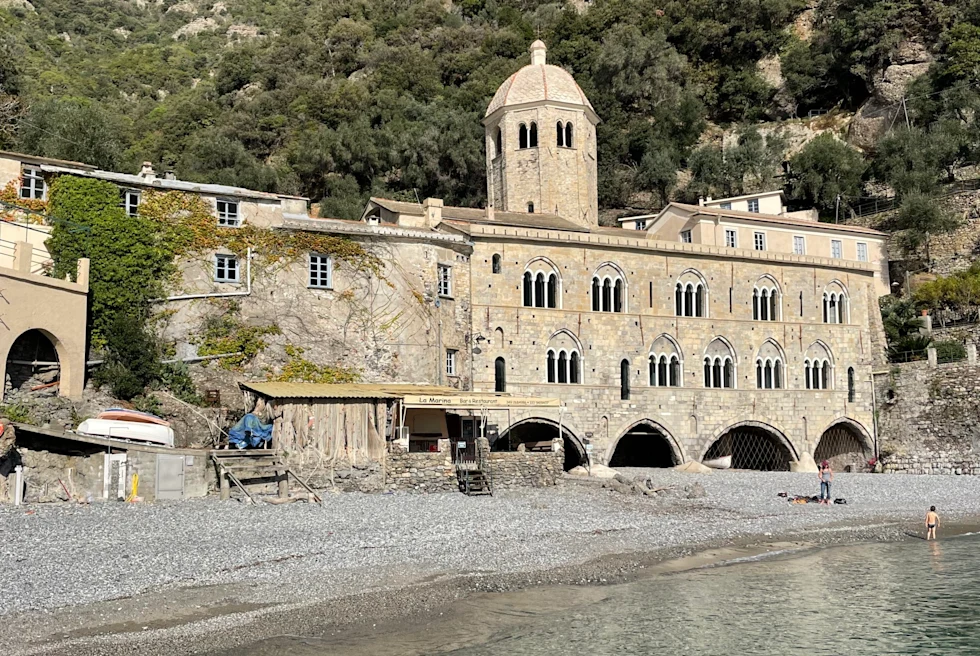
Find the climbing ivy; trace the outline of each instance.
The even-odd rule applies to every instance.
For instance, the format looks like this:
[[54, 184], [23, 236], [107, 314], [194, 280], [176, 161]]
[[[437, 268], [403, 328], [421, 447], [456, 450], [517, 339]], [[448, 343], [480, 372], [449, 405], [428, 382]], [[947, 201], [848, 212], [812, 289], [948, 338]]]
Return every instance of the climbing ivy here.
[[268, 344], [263, 338], [269, 335], [278, 335], [282, 333], [278, 325], [255, 326], [246, 324], [238, 317], [238, 304], [228, 304], [221, 314], [211, 314], [204, 321], [201, 333], [192, 339], [198, 346], [197, 351], [199, 356], [238, 354], [217, 360], [222, 369], [236, 370], [266, 348]]
[[339, 383], [350, 383], [357, 382], [360, 378], [360, 372], [349, 368], [326, 365], [318, 365], [305, 359], [303, 355], [305, 349], [287, 343], [285, 350], [289, 360], [278, 375], [270, 376], [269, 381], [282, 382]]
[[[6, 184], [0, 192], [0, 221], [25, 220], [29, 223], [43, 223], [42, 215], [47, 209], [47, 201], [40, 199], [25, 199], [20, 197], [19, 192], [20, 181], [16, 182], [12, 180]], [[10, 206], [27, 210], [27, 212], [22, 212]]]

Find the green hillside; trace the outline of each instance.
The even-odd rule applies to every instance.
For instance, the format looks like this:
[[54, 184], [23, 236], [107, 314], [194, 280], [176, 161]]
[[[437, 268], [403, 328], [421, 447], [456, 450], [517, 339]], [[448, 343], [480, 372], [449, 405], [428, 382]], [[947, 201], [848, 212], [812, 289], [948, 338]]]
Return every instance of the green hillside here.
[[[910, 87], [907, 109], [912, 130], [892, 129], [872, 160], [836, 142], [818, 140], [793, 162], [798, 199], [830, 207], [836, 194], [860, 194], [861, 182], [872, 178], [889, 183], [902, 195], [930, 193], [954, 167], [976, 160], [978, 140], [974, 118], [980, 75], [980, 2], [842, 0], [815, 5], [801, 0], [596, 0], [588, 6], [532, 0], [478, 0], [411, 2], [404, 0], [187, 0], [0, 0], [0, 147], [94, 163], [102, 167], [135, 172], [144, 159], [175, 170], [181, 178], [303, 194], [322, 201], [324, 215], [356, 217], [368, 195], [443, 197], [447, 203], [481, 205], [485, 195], [482, 115], [491, 95], [508, 75], [528, 62], [527, 47], [537, 37], [549, 45], [549, 61], [570, 69], [604, 121], [599, 126], [600, 202], [606, 208], [624, 207], [639, 197], [656, 206], [666, 197], [747, 191], [770, 182], [779, 170], [785, 144], [747, 129], [740, 143], [726, 149], [699, 141], [706, 128], [784, 119], [818, 110], [854, 111], [866, 102], [903, 41], [923, 43], [936, 62]], [[778, 60], [782, 81], [775, 87], [758, 62]], [[676, 172], [688, 168], [695, 178], [681, 186]]]

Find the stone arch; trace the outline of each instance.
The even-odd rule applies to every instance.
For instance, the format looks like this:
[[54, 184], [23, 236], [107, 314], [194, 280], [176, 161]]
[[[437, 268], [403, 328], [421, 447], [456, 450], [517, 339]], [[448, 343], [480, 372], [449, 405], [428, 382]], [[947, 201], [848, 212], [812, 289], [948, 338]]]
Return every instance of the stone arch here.
[[814, 450], [814, 458], [818, 463], [824, 460], [828, 460], [835, 471], [863, 471], [865, 464], [875, 454], [874, 441], [867, 429], [859, 422], [848, 417], [841, 417], [833, 421], [823, 430]]
[[562, 147], [565, 145], [564, 138], [564, 127], [563, 122], [559, 120], [556, 124], [556, 144], [558, 147]]
[[498, 326], [494, 331], [494, 336], [493, 338], [495, 343], [498, 347], [502, 347], [504, 344], [504, 331], [502, 327]]
[[751, 469], [765, 471], [788, 471], [790, 463], [798, 460], [798, 451], [782, 431], [767, 423], [751, 420], [747, 420], [730, 425], [718, 434], [712, 441], [702, 456], [702, 461], [732, 455], [732, 469]]
[[662, 386], [683, 387], [684, 360], [683, 353], [678, 342], [670, 334], [662, 333], [652, 342], [648, 358], [648, 381], [650, 386]]
[[786, 361], [785, 352], [775, 339], [767, 338], [757, 352], [755, 360], [756, 378], [756, 389], [785, 389], [785, 365]]
[[569, 329], [560, 329], [549, 337], [546, 353], [546, 382], [556, 383], [582, 384], [584, 368], [583, 364], [584, 350], [579, 339]]
[[538, 147], [538, 132], [537, 123], [533, 120], [530, 124], [529, 133], [529, 147], [534, 148]]
[[[516, 450], [519, 444], [530, 442], [537, 442], [554, 439], [559, 436], [558, 431], [559, 426], [558, 422], [552, 419], [541, 417], [528, 417], [515, 422], [502, 431], [491, 447], [494, 451], [507, 451]], [[588, 462], [587, 452], [583, 442], [564, 422], [561, 426], [561, 438], [563, 443], [565, 459], [563, 470], [567, 471], [577, 466], [586, 466]]]
[[834, 389], [835, 371], [835, 365], [833, 353], [828, 345], [820, 339], [810, 345], [805, 352], [803, 372], [804, 376], [804, 389]]
[[522, 298], [523, 306], [556, 309], [561, 309], [562, 281], [559, 267], [546, 257], [539, 256], [531, 259], [525, 266], [522, 278]]
[[608, 261], [597, 266], [592, 277], [592, 283], [590, 289], [592, 311], [613, 312], [622, 313], [628, 311], [628, 285], [625, 272], [618, 264]]
[[[50, 331], [40, 328], [30, 328], [21, 332], [11, 343], [4, 357], [5, 366], [3, 378], [0, 378], [0, 385], [5, 386], [6, 379], [9, 378], [13, 388], [19, 388], [38, 375], [48, 378], [54, 369], [60, 393], [62, 382], [68, 380], [71, 375], [71, 360], [63, 343]], [[0, 387], [0, 398], [4, 390]], [[57, 364], [40, 364], [53, 362]]]
[[709, 291], [706, 279], [698, 270], [689, 267], [677, 277], [674, 288], [675, 316], [697, 317], [706, 318], [709, 314]]
[[519, 149], [524, 149], [528, 147], [528, 130], [526, 124], [520, 123], [518, 130], [519, 140]]
[[572, 148], [574, 147], [574, 138], [573, 123], [570, 121], [565, 124], [565, 147]]
[[825, 286], [822, 297], [823, 307], [823, 323], [837, 323], [844, 324], [849, 323], [849, 313], [850, 309], [849, 296], [847, 288], [840, 280], [834, 279]]
[[606, 460], [610, 467], [648, 467], [665, 468], [682, 464], [685, 458], [683, 449], [680, 444], [662, 424], [651, 419], [646, 418], [630, 424], [607, 449]]
[[770, 321], [781, 321], [782, 305], [782, 292], [779, 284], [774, 277], [768, 274], [763, 274], [756, 282], [753, 288], [752, 302], [753, 314], [753, 320]]
[[727, 339], [721, 336], [715, 336], [705, 348], [703, 356], [704, 372], [703, 387], [737, 389], [738, 364], [735, 349]]

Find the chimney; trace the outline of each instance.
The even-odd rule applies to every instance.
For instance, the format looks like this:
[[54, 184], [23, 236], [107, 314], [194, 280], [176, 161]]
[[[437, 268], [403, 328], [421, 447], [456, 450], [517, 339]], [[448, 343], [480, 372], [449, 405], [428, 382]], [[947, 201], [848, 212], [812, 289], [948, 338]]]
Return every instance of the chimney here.
[[164, 179], [167, 180], [176, 180], [175, 170], [171, 169], [167, 169], [164, 174]]
[[705, 204], [705, 199], [703, 196], [699, 196], [698, 201], [698, 205], [700, 206], [704, 206]]
[[493, 205], [488, 205], [486, 208], [486, 217], [489, 222], [493, 222], [495, 219], [495, 209]]
[[711, 203], [713, 199], [710, 195], [708, 195], [705, 200], [705, 203]]
[[531, 61], [531, 65], [546, 65], [546, 46], [542, 41], [536, 40], [530, 45]]
[[156, 178], [156, 175], [153, 166], [151, 162], [147, 161], [143, 162], [139, 176], [145, 179], [151, 180]]
[[437, 226], [441, 223], [442, 219], [443, 200], [436, 198], [428, 198], [423, 201], [423, 206], [424, 222], [426, 227], [433, 228]]

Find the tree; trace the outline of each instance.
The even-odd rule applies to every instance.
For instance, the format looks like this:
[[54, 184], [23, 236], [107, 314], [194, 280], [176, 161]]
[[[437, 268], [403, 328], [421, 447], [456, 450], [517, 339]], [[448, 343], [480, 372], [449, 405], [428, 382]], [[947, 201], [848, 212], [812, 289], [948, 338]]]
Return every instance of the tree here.
[[925, 194], [913, 193], [904, 197], [893, 222], [894, 229], [902, 232], [897, 238], [898, 244], [906, 255], [914, 254], [923, 244], [928, 248], [929, 236], [949, 232], [955, 229], [958, 225], [956, 218], [943, 208], [936, 198]]
[[42, 156], [83, 162], [108, 170], [117, 169], [121, 162], [125, 129], [123, 119], [99, 104], [86, 99], [67, 98], [63, 99], [53, 99], [31, 104], [20, 124], [17, 147], [25, 152]]
[[921, 334], [922, 321], [918, 314], [916, 303], [910, 299], [899, 299], [892, 296], [885, 296], [880, 299], [880, 306], [884, 331], [888, 344], [888, 356], [890, 361], [896, 362], [921, 359], [931, 340], [930, 338]]
[[159, 379], [162, 372], [158, 342], [146, 329], [138, 317], [126, 314], [116, 314], [106, 333], [105, 355], [103, 364], [96, 373], [94, 380], [97, 385], [108, 387], [115, 398], [129, 400], [144, 393], [147, 387]]
[[805, 145], [803, 149], [790, 160], [792, 194], [796, 199], [807, 202], [821, 209], [828, 210], [834, 207], [838, 196], [856, 196], [860, 194], [862, 177], [868, 166], [859, 153], [829, 133], [823, 133]]
[[946, 58], [948, 62], [945, 70], [954, 78], [975, 83], [980, 82], [980, 26], [964, 22], [955, 24], [946, 36]]
[[595, 65], [595, 79], [603, 88], [616, 97], [625, 109], [649, 115], [663, 105], [675, 106], [681, 97], [687, 60], [670, 45], [662, 31], [644, 35], [636, 26], [621, 24], [612, 28], [604, 40]]
[[669, 145], [657, 143], [650, 146], [641, 161], [637, 173], [637, 180], [641, 187], [656, 191], [662, 204], [666, 205], [670, 199], [670, 194], [676, 186], [679, 163], [677, 155]]
[[764, 190], [772, 185], [781, 163], [786, 146], [786, 140], [777, 134], [762, 135], [754, 126], [743, 130], [736, 145], [725, 149], [712, 145], [705, 146], [693, 152], [688, 162], [693, 175], [687, 189], [699, 195], [713, 195], [730, 196]]

